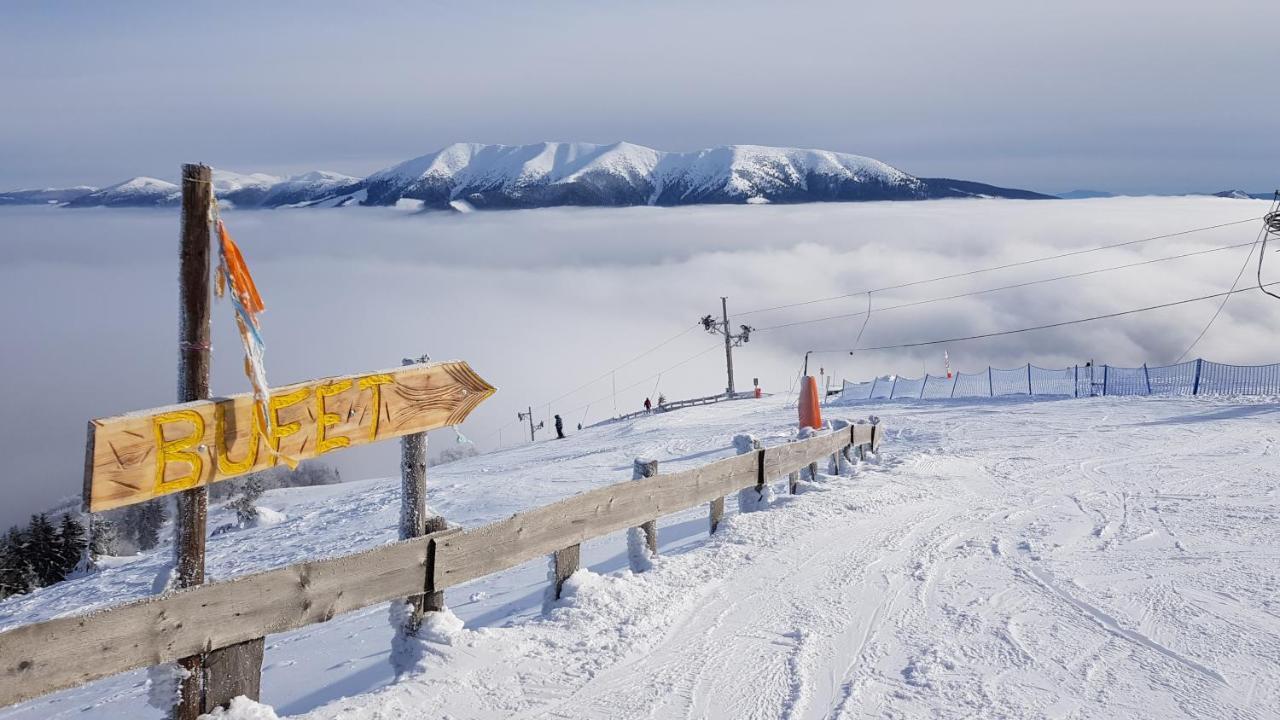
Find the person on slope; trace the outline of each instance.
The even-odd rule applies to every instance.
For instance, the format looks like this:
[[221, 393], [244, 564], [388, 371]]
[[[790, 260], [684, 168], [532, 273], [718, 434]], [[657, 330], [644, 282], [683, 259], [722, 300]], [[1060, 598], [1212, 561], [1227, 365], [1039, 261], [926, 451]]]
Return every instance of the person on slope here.
[[561, 416], [557, 414], [554, 417], [554, 425], [557, 435], [558, 439], [565, 439], [565, 435], [563, 429], [563, 422]]
[[652, 406], [650, 399], [646, 397], [644, 404], [644, 409], [646, 413], [651, 412]]

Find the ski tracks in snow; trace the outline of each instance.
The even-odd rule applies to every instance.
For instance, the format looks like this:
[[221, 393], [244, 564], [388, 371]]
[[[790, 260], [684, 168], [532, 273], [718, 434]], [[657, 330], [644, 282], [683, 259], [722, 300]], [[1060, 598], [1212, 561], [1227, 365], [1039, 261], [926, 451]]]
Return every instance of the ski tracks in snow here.
[[[1070, 402], [900, 403], [875, 408], [891, 431], [880, 462], [861, 465], [853, 478], [822, 477], [798, 497], [783, 496], [766, 512], [730, 516], [717, 536], [662, 556], [648, 574], [580, 572], [570, 580], [568, 596], [547, 615], [507, 627], [463, 631], [429, 657], [419, 675], [375, 693], [317, 709], [309, 717], [355, 720], [418, 718], [852, 718], [981, 717], [1265, 718], [1280, 704], [1280, 511], [1264, 422], [1203, 422], [1223, 401], [1111, 398]], [[648, 451], [689, 454], [698, 448], [670, 442]], [[765, 414], [751, 418], [769, 432]]]

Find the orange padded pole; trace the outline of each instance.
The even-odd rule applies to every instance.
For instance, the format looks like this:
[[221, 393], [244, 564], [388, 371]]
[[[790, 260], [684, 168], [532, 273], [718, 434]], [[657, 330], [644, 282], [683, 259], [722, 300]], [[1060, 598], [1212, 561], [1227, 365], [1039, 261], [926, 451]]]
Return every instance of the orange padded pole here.
[[801, 387], [799, 399], [799, 428], [808, 427], [818, 429], [823, 426], [820, 408], [817, 379], [812, 376], [804, 376], [801, 381]]

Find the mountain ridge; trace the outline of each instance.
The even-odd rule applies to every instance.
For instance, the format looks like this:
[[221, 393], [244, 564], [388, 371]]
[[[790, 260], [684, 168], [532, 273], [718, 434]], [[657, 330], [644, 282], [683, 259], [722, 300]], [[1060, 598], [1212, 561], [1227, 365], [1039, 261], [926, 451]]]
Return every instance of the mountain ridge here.
[[[409, 200], [425, 209], [509, 209], [566, 206], [608, 206], [789, 203], [989, 197], [1024, 199], [1053, 199], [1051, 195], [965, 180], [917, 177], [873, 158], [824, 150], [753, 145], [725, 145], [685, 152], [668, 152], [626, 142], [608, 144], [547, 142], [522, 145], [455, 143], [359, 178], [320, 170], [284, 178], [262, 173], [244, 174], [218, 169], [214, 171], [214, 192], [221, 202], [238, 208], [327, 207], [348, 205], [393, 206]], [[139, 176], [101, 189], [39, 191], [44, 195], [0, 193], [0, 204], [51, 204], [69, 207], [148, 207], [177, 205], [181, 189], [171, 182]]]

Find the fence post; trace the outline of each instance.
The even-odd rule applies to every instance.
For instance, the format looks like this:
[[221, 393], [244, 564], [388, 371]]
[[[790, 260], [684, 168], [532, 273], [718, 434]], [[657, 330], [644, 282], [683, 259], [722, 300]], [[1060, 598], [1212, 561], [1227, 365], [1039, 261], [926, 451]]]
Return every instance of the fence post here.
[[993, 371], [991, 366], [989, 366], [989, 372], [988, 370], [989, 378], [989, 396], [994, 397], [993, 382], [992, 375], [993, 377]]
[[1028, 392], [1029, 396], [1033, 396], [1032, 381], [1032, 368], [1029, 362], [1027, 367], [1028, 387]]
[[560, 599], [564, 582], [575, 572], [580, 568], [580, 544], [575, 544], [564, 549], [555, 551], [552, 558], [554, 578], [553, 599], [558, 600]]
[[842, 449], [842, 453], [847, 461], [852, 465], [853, 461], [851, 454], [854, 447], [854, 441], [856, 434], [856, 428], [854, 423], [850, 423], [848, 430], [849, 430], [849, 444]]
[[878, 377], [873, 378], [873, 382], [867, 399], [871, 399], [874, 397], [874, 393], [876, 386], [878, 382]]
[[1079, 380], [1078, 375], [1078, 364], [1074, 366], [1074, 378], [1073, 389], [1074, 397], [1079, 398], [1078, 388], [1078, 384]]
[[1103, 392], [1103, 396], [1107, 396], [1109, 373], [1109, 366], [1104, 364], [1104, 375]]
[[848, 464], [848, 451], [851, 446], [852, 432], [852, 423], [842, 419], [832, 419], [831, 423], [833, 435], [839, 435], [844, 434], [849, 441], [840, 446], [831, 454], [829, 466], [832, 475], [842, 475], [845, 468], [841, 464], [842, 459]]
[[1151, 394], [1151, 386], [1148, 368], [1146, 362], [1143, 365], [1144, 374], [1146, 385], [1147, 395], [1150, 396]]
[[[630, 565], [633, 572], [642, 572], [651, 568], [652, 560], [657, 554], [657, 528], [655, 519], [646, 522], [636, 528], [628, 529], [628, 553]], [[633, 480], [642, 480], [656, 475], [658, 471], [658, 460], [635, 459], [633, 463]]]
[[709, 533], [714, 534], [718, 528], [718, 526], [722, 519], [724, 514], [725, 497], [721, 496], [712, 500], [709, 505]]
[[1198, 390], [1201, 378], [1201, 372], [1203, 360], [1197, 358], [1196, 363], [1193, 390], [1193, 395], [1198, 395]]
[[738, 491], [738, 504], [740, 513], [747, 513], [763, 509], [768, 504], [769, 499], [766, 495], [766, 489], [764, 477], [764, 451], [759, 440], [748, 434], [738, 434], [733, 439], [733, 443], [738, 455], [757, 453], [757, 484], [753, 487], [744, 488]]
[[922, 399], [927, 386], [927, 382], [930, 374], [926, 373], [922, 382], [922, 387], [918, 399]]
[[724, 513], [725, 499], [723, 495], [712, 500], [709, 504], [709, 533], [714, 534], [723, 518]]
[[954, 375], [953, 380], [952, 387], [950, 391], [949, 397], [954, 399], [954, 396], [960, 373], [957, 371]]
[[[815, 460], [808, 465], [809, 481], [812, 482], [817, 482], [818, 464]], [[816, 430], [810, 434], [810, 438], [816, 435]]]
[[891, 387], [889, 399], [894, 399], [894, 394], [896, 390], [896, 384], [899, 377], [895, 374]]

